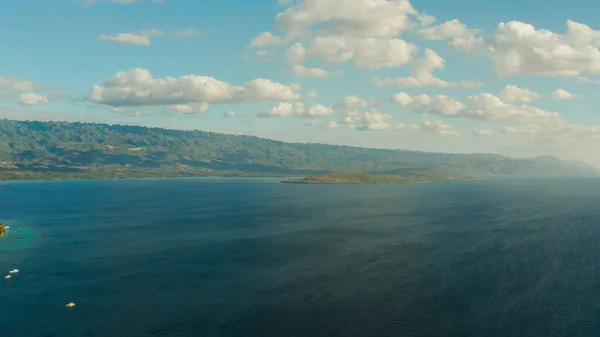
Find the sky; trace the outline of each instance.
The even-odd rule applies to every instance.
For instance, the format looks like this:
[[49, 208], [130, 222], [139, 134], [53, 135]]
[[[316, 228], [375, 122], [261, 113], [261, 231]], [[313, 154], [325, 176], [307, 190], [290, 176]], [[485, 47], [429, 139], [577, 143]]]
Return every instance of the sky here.
[[461, 153], [497, 153], [515, 157], [553, 155], [600, 165], [600, 27], [595, 19], [600, 9], [600, 1], [580, 0], [576, 6], [562, 0], [454, 0], [22, 0], [0, 2], [0, 100], [0, 118], [20, 120], [56, 120], [123, 124], [253, 135], [282, 141], [340, 144], [366, 147]]

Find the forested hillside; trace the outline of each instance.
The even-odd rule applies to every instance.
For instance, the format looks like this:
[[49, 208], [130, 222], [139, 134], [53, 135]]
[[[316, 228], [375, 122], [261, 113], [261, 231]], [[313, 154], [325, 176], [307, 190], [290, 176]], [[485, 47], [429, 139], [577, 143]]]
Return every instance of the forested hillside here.
[[238, 175], [275, 175], [310, 174], [334, 171], [382, 173], [409, 176], [428, 174], [449, 174], [482, 177], [493, 175], [570, 175], [595, 174], [597, 170], [587, 164], [569, 161], [563, 161], [553, 157], [540, 157], [525, 159], [514, 159], [494, 154], [448, 154], [393, 150], [386, 150], [317, 144], [288, 143], [247, 136], [226, 135], [202, 131], [183, 131], [141, 127], [83, 123], [53, 122], [34, 122], [2, 120], [0, 124], [0, 179], [27, 178], [110, 177]]

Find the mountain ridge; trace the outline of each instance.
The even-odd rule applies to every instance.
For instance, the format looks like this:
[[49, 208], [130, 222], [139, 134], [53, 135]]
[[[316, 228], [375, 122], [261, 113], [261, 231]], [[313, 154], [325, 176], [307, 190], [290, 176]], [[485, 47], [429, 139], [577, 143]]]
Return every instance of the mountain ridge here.
[[291, 143], [245, 135], [232, 135], [198, 130], [188, 131], [136, 126], [73, 122], [49, 122], [0, 120], [0, 179], [25, 179], [48, 176], [59, 179], [63, 177], [109, 177], [114, 173], [118, 176], [195, 176], [218, 175], [296, 175], [317, 174], [338, 171], [388, 174], [417, 175], [426, 172], [442, 175], [465, 175], [477, 177], [515, 175], [583, 175], [598, 174], [598, 169], [586, 163], [560, 159], [553, 156], [541, 156], [530, 158], [512, 158], [498, 154], [486, 153], [463, 154], [368, 148], [314, 143]]

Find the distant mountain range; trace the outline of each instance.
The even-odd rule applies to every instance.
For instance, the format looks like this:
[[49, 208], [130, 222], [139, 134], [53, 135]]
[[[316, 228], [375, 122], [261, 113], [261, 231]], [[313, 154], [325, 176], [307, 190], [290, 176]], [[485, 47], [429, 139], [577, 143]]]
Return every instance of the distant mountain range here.
[[581, 162], [562, 160], [550, 156], [516, 159], [494, 154], [451, 154], [396, 150], [373, 149], [334, 145], [289, 143], [248, 136], [229, 135], [202, 131], [184, 131], [142, 127], [85, 123], [43, 122], [0, 120], [0, 179], [36, 179], [138, 177], [210, 176], [218, 175], [269, 176], [309, 175], [338, 171], [409, 176], [445, 176], [449, 175], [477, 177], [516, 175], [538, 176], [543, 175], [594, 175], [599, 173], [597, 168]]

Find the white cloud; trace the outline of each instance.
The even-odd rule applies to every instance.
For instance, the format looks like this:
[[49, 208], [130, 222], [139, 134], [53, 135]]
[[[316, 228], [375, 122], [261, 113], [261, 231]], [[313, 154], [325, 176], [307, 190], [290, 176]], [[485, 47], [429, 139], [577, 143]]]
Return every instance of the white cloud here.
[[445, 60], [434, 51], [426, 48], [424, 57], [414, 62], [411, 71], [413, 76], [408, 77], [390, 78], [380, 79], [376, 77], [373, 78], [373, 83], [377, 86], [388, 86], [411, 87], [436, 86], [437, 87], [462, 87], [469, 88], [481, 86], [484, 84], [480, 82], [459, 81], [461, 82], [449, 82], [433, 76], [433, 72], [437, 69], [443, 69]]
[[555, 100], [567, 100], [577, 98], [581, 96], [577, 95], [576, 95], [569, 92], [563, 89], [557, 89], [556, 91], [551, 94], [551, 98]]
[[327, 116], [333, 113], [333, 109], [320, 104], [315, 104], [309, 109], [308, 114], [310, 116]]
[[193, 109], [190, 105], [186, 104], [177, 104], [169, 106], [169, 110], [170, 110], [177, 113], [189, 113], [193, 112]]
[[288, 40], [285, 37], [277, 36], [269, 32], [263, 32], [251, 39], [250, 44], [251, 47], [258, 47], [275, 46], [283, 44]]
[[120, 34], [110, 35], [103, 34], [98, 37], [98, 40], [107, 41], [112, 41], [120, 43], [130, 44], [134, 44], [142, 46], [149, 46], [152, 44], [150, 38], [150, 37], [137, 34], [133, 33], [118, 33]]
[[320, 104], [314, 104], [310, 109], [306, 109], [305, 104], [300, 102], [293, 103], [289, 102], [279, 102], [278, 104], [270, 108], [260, 111], [256, 116], [263, 117], [283, 117], [294, 116], [303, 118], [318, 117], [326, 116], [332, 114], [333, 110]]
[[396, 68], [408, 64], [418, 47], [399, 38], [401, 34], [415, 27], [430, 24], [434, 19], [416, 11], [408, 0], [386, 1], [388, 0], [304, 0], [292, 5], [275, 17], [275, 27], [282, 31], [283, 35], [279, 36], [269, 32], [262, 32], [250, 41], [250, 47], [281, 45], [292, 42], [292, 46], [286, 52], [288, 61], [293, 65], [302, 63], [309, 58], [317, 58], [329, 65], [339, 65], [352, 60], [358, 68], [367, 69]]
[[450, 40], [449, 45], [456, 49], [467, 51], [485, 51], [485, 40], [482, 38], [477, 36], [481, 30], [468, 28], [465, 24], [456, 19], [454, 19], [435, 26], [422, 29], [417, 31], [417, 35], [418, 35], [427, 40]]
[[320, 122], [316, 120], [311, 120], [307, 121], [305, 124], [304, 122], [304, 126], [314, 126], [318, 124]]
[[381, 113], [373, 106], [374, 104], [356, 96], [347, 96], [340, 102], [333, 106], [338, 115], [337, 123], [340, 124], [345, 125], [349, 128], [356, 128], [360, 130], [389, 130], [393, 127], [390, 123], [392, 119], [392, 115]]
[[149, 29], [136, 32], [120, 33], [112, 35], [103, 34], [98, 37], [98, 40], [105, 41], [110, 41], [127, 44], [133, 44], [141, 46], [149, 46], [152, 44], [151, 37], [164, 37], [187, 38], [195, 36], [198, 34], [197, 30], [193, 28], [189, 28], [181, 31], [174, 31], [169, 33], [156, 29]]
[[19, 94], [29, 92], [37, 89], [37, 85], [31, 81], [18, 78], [9, 78], [0, 76], [0, 100], [10, 100], [19, 99], [20, 101]]
[[306, 97], [306, 99], [311, 100], [317, 99], [319, 96], [317, 92], [313, 89], [310, 89], [307, 94]]
[[32, 81], [15, 78], [9, 78], [0, 76], [0, 93], [5, 92], [23, 92], [32, 91], [36, 89], [36, 85]]
[[460, 136], [463, 134], [457, 130], [453, 126], [442, 121], [437, 120], [433, 121], [429, 120], [425, 120], [419, 125], [419, 129], [424, 132], [432, 134], [438, 136]]
[[302, 63], [306, 60], [307, 56], [306, 48], [302, 43], [298, 42], [296, 42], [287, 48], [285, 55], [287, 62], [291, 65], [296, 65]]
[[421, 29], [416, 32], [418, 35], [427, 40], [441, 40], [454, 39], [467, 38], [476, 36], [479, 32], [479, 30], [469, 28], [458, 20], [454, 18], [453, 20], [447, 21], [436, 26]]
[[489, 55], [495, 63], [495, 72], [502, 77], [514, 75], [534, 75], [575, 77], [583, 73], [600, 74], [600, 31], [594, 30], [586, 25], [572, 21], [567, 21], [567, 30], [563, 35], [546, 29], [539, 29], [530, 24], [518, 21], [511, 21], [506, 23], [500, 23], [495, 31], [491, 36], [484, 38], [471, 37], [458, 42], [454, 41], [450, 44], [459, 49], [480, 51]]
[[220, 81], [212, 77], [193, 75], [187, 75], [177, 78], [172, 77], [160, 78], [154, 78], [149, 70], [138, 68], [127, 71], [122, 71], [107, 78], [103, 84], [93, 85], [87, 98], [92, 102], [109, 105], [118, 106], [157, 105], [185, 104], [194, 102], [212, 104], [254, 103], [277, 100], [299, 100], [301, 86], [297, 85], [288, 86], [266, 79], [258, 78], [239, 86], [234, 86], [226, 82]]
[[297, 77], [314, 78], [329, 78], [337, 75], [341, 75], [340, 71], [331, 72], [320, 68], [310, 68], [303, 65], [294, 65], [292, 68], [292, 74]]
[[490, 130], [484, 129], [477, 129], [473, 131], [473, 136], [478, 137], [489, 137], [494, 135], [494, 132]]
[[530, 90], [526, 88], [521, 88], [517, 86], [513, 85], [507, 85], [497, 96], [504, 101], [513, 102], [517, 101], [524, 102], [531, 102], [540, 98], [539, 94]]
[[207, 112], [210, 106], [210, 105], [205, 103], [203, 104], [197, 105], [181, 104], [177, 104], [171, 105], [167, 108], [171, 111], [175, 113], [182, 114], [191, 114], [202, 115]]
[[21, 94], [19, 97], [19, 103], [22, 105], [45, 105], [49, 103], [47, 96], [36, 93], [31, 92], [29, 93]]
[[331, 121], [327, 123], [323, 128], [328, 129], [334, 129], [338, 127], [338, 125], [335, 121]]
[[516, 105], [504, 102], [498, 97], [488, 93], [483, 93], [478, 95], [470, 96], [465, 103], [458, 101], [451, 97], [443, 95], [432, 96], [424, 95], [412, 97], [403, 92], [392, 95], [392, 100], [398, 107], [414, 107], [418, 113], [433, 114], [444, 117], [463, 117], [477, 120], [498, 121], [543, 122], [553, 122], [561, 119], [560, 114], [553, 112], [549, 112], [533, 107], [525, 105]]
[[275, 26], [287, 32], [298, 32], [326, 22], [321, 28], [320, 32], [324, 34], [337, 35], [348, 35], [368, 37], [391, 37], [396, 36], [414, 27], [410, 17], [418, 17], [419, 13], [415, 10], [407, 0], [394, 1], [380, 0], [305, 0], [276, 15]]
[[405, 65], [411, 61], [412, 55], [418, 48], [418, 47], [401, 39], [395, 38], [384, 39], [378, 38], [364, 38], [340, 36], [319, 36], [313, 40], [308, 54], [319, 58], [327, 64], [331, 66], [336, 66], [352, 60], [359, 69], [375, 70], [385, 68], [397, 68]]
[[600, 84], [600, 80], [597, 80], [582, 76], [578, 77], [578, 83], [591, 84]]
[[455, 48], [470, 52], [480, 52], [488, 55], [494, 61], [496, 74], [502, 77], [518, 75], [566, 76], [571, 77], [579, 76], [584, 73], [600, 74], [600, 31], [591, 29], [589, 26], [569, 20], [566, 24], [567, 28], [565, 33], [557, 33], [547, 29], [537, 28], [533, 25], [518, 21], [501, 22], [491, 36], [479, 37], [479, 31], [469, 28], [457, 20], [452, 20], [437, 26], [423, 29], [417, 32], [424, 38], [434, 40], [450, 39], [449, 45]]
[[236, 115], [234, 111], [228, 111], [222, 115], [224, 116], [222, 117], [227, 118], [231, 118], [236, 116], [234, 115]]

